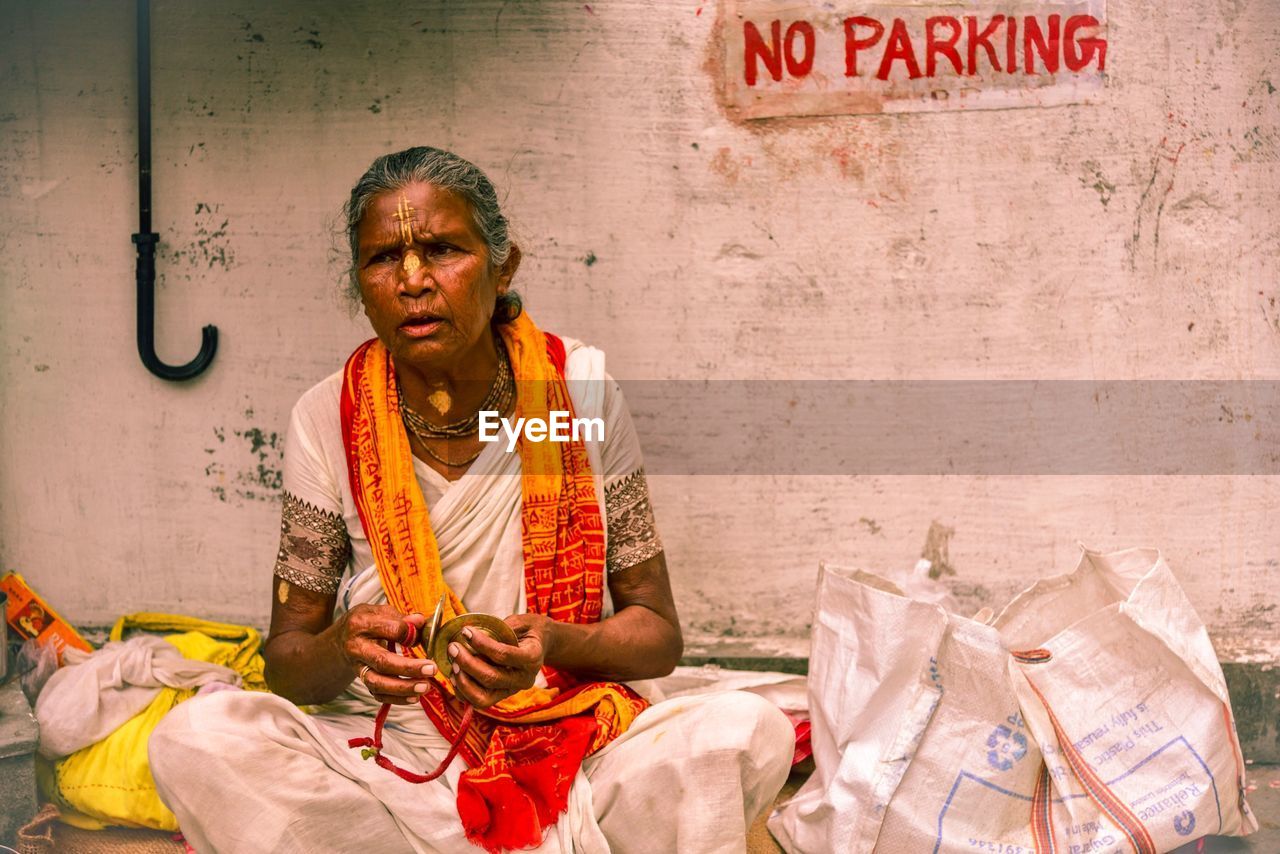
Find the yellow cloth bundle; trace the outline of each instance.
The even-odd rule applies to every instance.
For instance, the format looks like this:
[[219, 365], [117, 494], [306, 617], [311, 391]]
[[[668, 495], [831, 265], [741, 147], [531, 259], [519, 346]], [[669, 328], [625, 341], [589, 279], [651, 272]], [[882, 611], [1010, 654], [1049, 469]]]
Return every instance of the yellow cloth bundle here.
[[[175, 817], [158, 796], [148, 763], [147, 743], [153, 729], [170, 709], [194, 695], [196, 691], [163, 687], [149, 706], [103, 739], [54, 763], [41, 760], [37, 769], [42, 793], [60, 807], [63, 821], [79, 828], [96, 829], [117, 825], [175, 831], [179, 828]], [[214, 663], [233, 669], [241, 676], [245, 690], [267, 690], [263, 675], [264, 662], [260, 654], [261, 638], [258, 631], [250, 627], [209, 621], [182, 615], [142, 612], [121, 617], [110, 632], [110, 641], [121, 641], [130, 630], [160, 633], [186, 658]]]

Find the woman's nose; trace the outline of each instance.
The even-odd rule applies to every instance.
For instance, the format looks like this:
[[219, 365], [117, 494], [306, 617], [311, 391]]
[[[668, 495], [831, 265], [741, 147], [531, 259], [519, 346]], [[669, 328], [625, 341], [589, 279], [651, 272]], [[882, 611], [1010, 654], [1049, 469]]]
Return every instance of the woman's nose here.
[[428, 273], [427, 265], [423, 264], [417, 252], [410, 251], [405, 254], [401, 263], [400, 276], [400, 283], [402, 292], [411, 297], [416, 297], [435, 285]]

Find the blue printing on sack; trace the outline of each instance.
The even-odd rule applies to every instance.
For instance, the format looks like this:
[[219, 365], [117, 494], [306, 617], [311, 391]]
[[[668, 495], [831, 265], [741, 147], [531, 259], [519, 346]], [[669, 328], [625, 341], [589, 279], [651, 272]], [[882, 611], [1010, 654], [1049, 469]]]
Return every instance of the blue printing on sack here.
[[[1214, 795], [1218, 818], [1218, 832], [1222, 829], [1223, 822], [1219, 797], [1215, 778], [1201, 757], [1183, 736], [1179, 736], [1161, 747], [1112, 780], [1107, 782], [1107, 786], [1113, 786], [1131, 775], [1175, 744], [1181, 742], [1196, 760], [1207, 776]], [[1030, 803], [1033, 798], [1029, 795], [1023, 795], [1004, 788], [966, 771], [960, 771], [944, 803], [937, 820], [937, 834], [933, 854], [939, 854], [943, 840], [943, 820], [962, 781], [967, 778], [993, 791]], [[1084, 793], [1051, 799], [1055, 803], [1061, 803], [1067, 800], [1087, 797]], [[1194, 828], [1194, 816], [1192, 816], [1190, 828]], [[1175, 825], [1182, 815], [1175, 817]], [[1181, 830], [1176, 825], [1175, 829], [1181, 834]]]

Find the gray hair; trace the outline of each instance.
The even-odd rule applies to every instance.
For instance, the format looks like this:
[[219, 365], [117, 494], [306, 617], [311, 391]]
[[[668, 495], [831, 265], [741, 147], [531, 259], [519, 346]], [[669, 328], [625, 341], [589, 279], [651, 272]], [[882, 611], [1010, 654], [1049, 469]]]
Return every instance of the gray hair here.
[[[512, 251], [508, 220], [502, 211], [493, 184], [481, 169], [454, 153], [427, 146], [418, 146], [378, 157], [355, 184], [343, 211], [351, 259], [347, 294], [355, 301], [359, 302], [360, 292], [357, 275], [359, 242], [358, 229], [372, 199], [382, 193], [398, 190], [411, 183], [427, 183], [455, 194], [467, 202], [479, 235], [486, 245], [491, 266], [499, 267], [506, 263]], [[521, 314], [521, 298], [516, 292], [509, 290], [498, 297], [493, 320], [496, 324], [510, 322]]]

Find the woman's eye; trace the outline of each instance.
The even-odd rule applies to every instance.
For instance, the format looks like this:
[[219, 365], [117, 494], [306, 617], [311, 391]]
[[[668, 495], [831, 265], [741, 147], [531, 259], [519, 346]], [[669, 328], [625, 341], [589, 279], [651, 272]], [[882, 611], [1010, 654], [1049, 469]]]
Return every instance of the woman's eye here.
[[396, 261], [395, 256], [390, 252], [381, 252], [372, 256], [369, 261], [370, 264], [382, 264]]
[[448, 244], [442, 244], [438, 243], [428, 245], [425, 249], [426, 254], [432, 257], [443, 257], [457, 251], [456, 247]]

